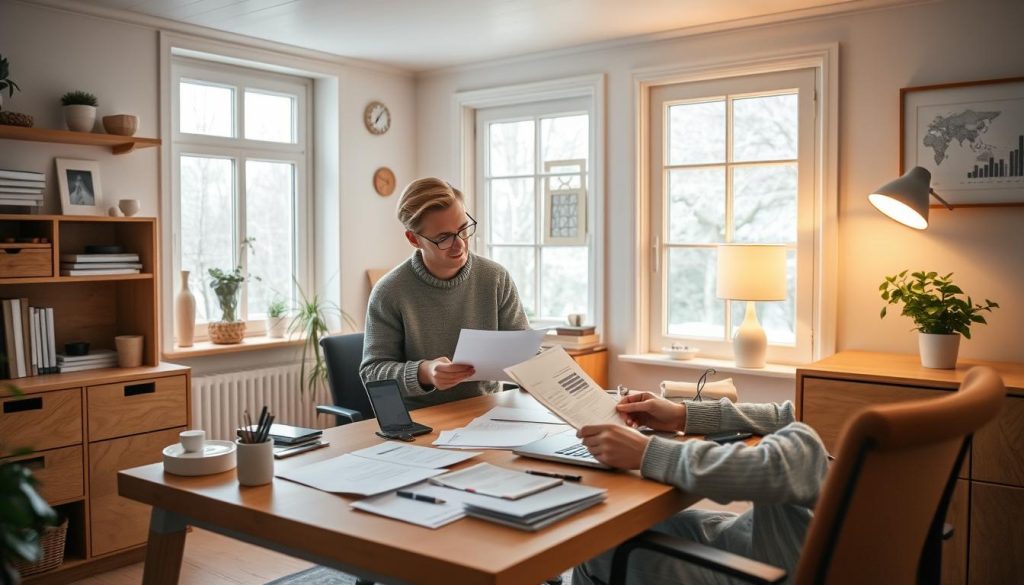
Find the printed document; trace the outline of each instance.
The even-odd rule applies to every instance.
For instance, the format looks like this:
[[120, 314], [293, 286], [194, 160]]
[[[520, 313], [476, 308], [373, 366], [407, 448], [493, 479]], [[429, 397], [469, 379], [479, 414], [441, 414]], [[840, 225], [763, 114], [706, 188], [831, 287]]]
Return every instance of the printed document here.
[[587, 425], [602, 424], [625, 424], [616, 411], [617, 400], [601, 389], [559, 345], [518, 364], [505, 369], [509, 376], [552, 412], [577, 429]]
[[277, 473], [276, 476], [329, 492], [364, 495], [374, 495], [394, 490], [445, 473], [444, 469], [430, 469], [365, 458], [350, 454], [346, 454], [294, 469]]
[[350, 454], [356, 456], [399, 464], [435, 469], [451, 466], [476, 456], [481, 453], [471, 451], [455, 452], [425, 447], [386, 442], [381, 444], [355, 451]]
[[[445, 503], [441, 504], [419, 501], [399, 497], [395, 492], [391, 492], [363, 499], [352, 503], [351, 507], [360, 510], [430, 528], [435, 529], [465, 517], [463, 504], [459, 501], [443, 498]], [[426, 493], [426, 483], [411, 487], [407, 490], [415, 493]]]
[[561, 479], [532, 475], [522, 472], [485, 463], [480, 463], [471, 467], [432, 478], [430, 483], [476, 494], [514, 500], [543, 491], [561, 484]]
[[465, 380], [470, 381], [509, 380], [504, 368], [528, 359], [536, 354], [546, 333], [544, 330], [497, 331], [462, 329], [457, 346], [451, 361], [456, 364], [469, 364], [475, 367], [475, 374]]
[[519, 429], [515, 430], [493, 429], [460, 428], [448, 431], [440, 431], [439, 436], [432, 444], [440, 447], [482, 449], [513, 449], [544, 438], [546, 434], [543, 429]]
[[480, 417], [487, 420], [514, 422], [536, 423], [564, 425], [565, 421], [543, 408], [531, 409], [504, 407], [495, 407]]

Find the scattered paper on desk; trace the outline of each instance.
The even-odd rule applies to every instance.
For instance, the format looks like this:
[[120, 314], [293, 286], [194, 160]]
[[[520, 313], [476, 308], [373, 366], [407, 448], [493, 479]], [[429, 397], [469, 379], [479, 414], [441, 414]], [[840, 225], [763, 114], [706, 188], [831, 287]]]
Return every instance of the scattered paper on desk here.
[[479, 418], [490, 420], [514, 422], [521, 422], [566, 425], [565, 421], [556, 415], [543, 408], [531, 409], [504, 407], [494, 407]]
[[472, 493], [499, 498], [516, 500], [561, 485], [562, 479], [527, 474], [516, 470], [504, 468], [486, 463], [480, 463], [473, 466], [432, 478], [430, 483]]
[[546, 333], [545, 330], [492, 331], [484, 330], [462, 329], [451, 362], [457, 364], [469, 364], [475, 367], [475, 374], [465, 380], [470, 381], [509, 380], [505, 368], [528, 359], [536, 354]]
[[368, 512], [422, 526], [435, 529], [465, 517], [464, 507], [461, 501], [445, 498], [436, 494], [429, 493], [427, 484], [418, 484], [409, 487], [408, 491], [440, 497], [446, 503], [438, 504], [408, 499], [400, 497], [394, 492], [374, 496], [353, 502], [350, 507]]
[[600, 424], [625, 424], [616, 411], [617, 401], [596, 384], [561, 347], [554, 347], [530, 359], [505, 369], [507, 373], [542, 404], [577, 429], [587, 425]]
[[392, 442], [386, 442], [381, 444], [352, 452], [351, 454], [356, 456], [399, 464], [432, 469], [437, 469], [451, 466], [479, 455], [480, 453], [471, 451], [455, 452], [425, 447], [399, 444]]
[[499, 432], [524, 431], [528, 431], [534, 433], [543, 433], [544, 437], [555, 435], [572, 429], [572, 427], [564, 423], [560, 424], [533, 423], [527, 422], [512, 422], [492, 420], [478, 417], [466, 425], [465, 429], [474, 430], [486, 430]]
[[361, 457], [349, 454], [333, 458], [275, 474], [279, 477], [332, 493], [340, 493], [364, 495], [374, 495], [394, 490], [445, 473], [445, 470], [430, 469], [403, 465]]
[[546, 436], [544, 431], [540, 429], [523, 429], [519, 430], [489, 429], [481, 430], [470, 428], [462, 428], [457, 430], [441, 431], [433, 444], [440, 447], [488, 449], [513, 449], [541, 439]]

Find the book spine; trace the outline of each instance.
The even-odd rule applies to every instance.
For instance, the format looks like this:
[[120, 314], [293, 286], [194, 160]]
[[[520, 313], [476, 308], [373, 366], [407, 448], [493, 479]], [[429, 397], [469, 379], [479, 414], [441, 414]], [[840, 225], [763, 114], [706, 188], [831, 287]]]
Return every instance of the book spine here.
[[29, 326], [31, 337], [31, 355], [32, 375], [39, 375], [39, 336], [38, 321], [35, 307], [29, 307]]
[[54, 324], [54, 313], [52, 307], [47, 307], [45, 311], [46, 320], [48, 352], [48, 372], [56, 372], [56, 356], [55, 347]]
[[44, 181], [46, 176], [42, 173], [27, 171], [8, 170], [0, 169], [0, 179], [22, 180], [35, 181]]
[[10, 299], [2, 299], [5, 348], [5, 376], [8, 378], [17, 378], [16, 355], [14, 337], [14, 328], [12, 314], [12, 304]]
[[15, 347], [15, 369], [17, 378], [26, 377], [24, 337], [21, 315], [21, 304], [20, 299], [11, 299], [11, 317], [13, 324], [13, 332]]

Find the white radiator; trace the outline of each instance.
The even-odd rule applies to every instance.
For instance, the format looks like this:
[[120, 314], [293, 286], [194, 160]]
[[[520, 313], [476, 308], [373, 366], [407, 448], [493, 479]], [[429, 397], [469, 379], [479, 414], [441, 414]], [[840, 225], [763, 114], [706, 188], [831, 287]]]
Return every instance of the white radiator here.
[[300, 391], [300, 368], [298, 364], [276, 367], [195, 377], [192, 381], [192, 414], [193, 428], [205, 430], [208, 439], [233, 440], [236, 428], [241, 427], [241, 416], [247, 409], [255, 422], [264, 404], [275, 417], [274, 422], [314, 428], [323, 428], [331, 423], [328, 417], [317, 417], [314, 406], [319, 403], [312, 397], [309, 388], [304, 392]]

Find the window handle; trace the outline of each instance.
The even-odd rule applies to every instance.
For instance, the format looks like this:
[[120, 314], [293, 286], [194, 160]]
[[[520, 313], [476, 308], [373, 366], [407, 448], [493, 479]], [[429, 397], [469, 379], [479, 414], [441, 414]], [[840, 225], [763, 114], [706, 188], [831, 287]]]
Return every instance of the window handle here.
[[655, 236], [652, 247], [652, 256], [653, 260], [652, 265], [652, 269], [654, 273], [658, 273], [660, 269], [660, 236]]

